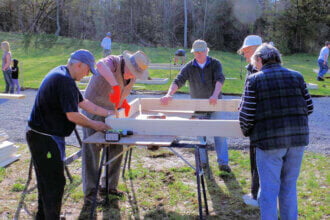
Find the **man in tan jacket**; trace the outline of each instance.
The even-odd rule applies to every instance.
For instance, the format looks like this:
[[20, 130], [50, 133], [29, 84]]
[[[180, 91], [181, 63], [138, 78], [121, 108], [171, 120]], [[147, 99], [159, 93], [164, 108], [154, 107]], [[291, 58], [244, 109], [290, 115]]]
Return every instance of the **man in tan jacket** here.
[[[122, 55], [118, 56], [110, 55], [100, 60], [97, 64], [98, 75], [93, 75], [88, 85], [84, 96], [96, 104], [108, 110], [114, 110], [117, 108], [124, 108], [126, 116], [129, 116], [130, 107], [126, 100], [131, 91], [136, 79], [148, 79], [148, 74], [147, 70], [149, 63], [149, 59], [143, 52], [139, 51], [133, 54], [125, 50]], [[96, 192], [97, 177], [100, 158], [100, 151], [103, 147], [95, 144], [83, 144], [82, 157], [82, 165], [83, 187], [85, 198], [85, 204], [90, 204]], [[100, 190], [101, 193], [122, 196], [122, 192], [118, 191], [117, 187], [119, 179], [122, 156], [119, 156], [114, 162], [110, 164], [108, 171], [109, 179], [109, 192], [106, 192], [104, 188]], [[109, 160], [123, 151], [123, 145], [111, 145], [108, 156]], [[94, 115], [87, 112], [83, 112], [88, 118], [100, 121], [104, 121], [105, 117]], [[84, 139], [97, 132], [95, 130], [87, 128], [83, 128]]]

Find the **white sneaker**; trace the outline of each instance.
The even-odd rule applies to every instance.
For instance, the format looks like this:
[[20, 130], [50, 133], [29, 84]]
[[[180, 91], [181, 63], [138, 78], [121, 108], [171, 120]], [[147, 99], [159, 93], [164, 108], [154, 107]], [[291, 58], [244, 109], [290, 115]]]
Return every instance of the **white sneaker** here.
[[245, 194], [247, 195], [243, 195], [243, 197], [242, 197], [244, 201], [245, 204], [256, 207], [259, 207], [258, 201], [254, 199], [253, 198], [251, 194]]

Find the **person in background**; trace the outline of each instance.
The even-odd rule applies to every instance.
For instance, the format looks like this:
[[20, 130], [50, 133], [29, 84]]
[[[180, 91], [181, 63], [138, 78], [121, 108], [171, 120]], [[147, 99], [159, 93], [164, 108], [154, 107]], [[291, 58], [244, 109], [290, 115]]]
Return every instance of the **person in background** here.
[[324, 81], [324, 80], [323, 76], [327, 73], [328, 69], [328, 60], [330, 48], [330, 42], [326, 40], [325, 45], [320, 51], [320, 53], [318, 59], [319, 70], [317, 78], [318, 81]]
[[[256, 73], [258, 71], [255, 66], [253, 66], [251, 62], [251, 58], [254, 53], [258, 47], [262, 44], [262, 39], [260, 36], [256, 35], [250, 35], [245, 38], [242, 46], [238, 51], [239, 54], [244, 56], [248, 65], [245, 67], [247, 71], [246, 74], [246, 78], [252, 74]], [[259, 187], [259, 180], [257, 168], [256, 163], [255, 153], [256, 149], [253, 145], [250, 144], [250, 152], [251, 186], [251, 194], [247, 194], [243, 196], [243, 199], [246, 204], [254, 206], [258, 206], [257, 198]]]
[[75, 82], [88, 75], [90, 71], [94, 74], [98, 74], [94, 67], [95, 61], [93, 54], [86, 50], [79, 50], [72, 53], [68, 61], [67, 65], [59, 66], [51, 70], [45, 77], [40, 86], [36, 96], [34, 105], [29, 118], [26, 134], [26, 139], [31, 153], [37, 179], [38, 195], [38, 210], [35, 218], [38, 219], [56, 220], [60, 219], [61, 206], [65, 183], [64, 169], [65, 151], [65, 138], [71, 134], [77, 124], [85, 127], [89, 127], [99, 131], [104, 131], [111, 128], [102, 122], [89, 119], [79, 112], [78, 107], [79, 107], [91, 113], [105, 117], [114, 113], [96, 105], [87, 99], [84, 99]]
[[183, 49], [179, 49], [175, 52], [174, 61], [174, 65], [177, 65], [179, 60], [181, 60], [181, 65], [185, 64], [186, 60], [186, 51]]
[[110, 55], [111, 53], [112, 40], [111, 39], [111, 34], [109, 31], [107, 34], [106, 32], [106, 36], [103, 39], [101, 43], [101, 47], [103, 48], [103, 57], [106, 57]]
[[4, 93], [13, 93], [14, 89], [13, 91], [12, 74], [11, 76], [12, 72], [10, 65], [11, 63], [12, 55], [10, 50], [10, 46], [9, 42], [5, 41], [4, 40], [1, 44], [1, 48], [3, 52], [2, 61], [2, 69], [5, 81], [5, 89]]
[[[193, 44], [191, 51], [194, 55], [194, 59], [187, 63], [181, 70], [171, 85], [166, 95], [160, 99], [161, 104], [166, 105], [171, 101], [175, 92], [185, 84], [188, 79], [189, 83], [189, 89], [191, 98], [202, 99], [209, 99], [209, 105], [216, 105], [218, 100], [222, 98], [221, 92], [225, 79], [225, 77], [222, 71], [222, 66], [219, 60], [208, 56], [209, 50], [207, 43], [203, 40], [196, 40]], [[214, 137], [216, 151], [219, 170], [227, 172], [232, 172], [228, 164], [228, 148], [227, 139], [224, 137]], [[214, 119], [220, 119], [221, 115], [220, 112], [196, 112], [197, 114], [204, 115], [209, 118]], [[201, 160], [203, 167], [206, 167], [207, 159], [206, 150], [201, 148], [200, 152], [201, 156]]]
[[260, 188], [258, 198], [259, 207], [262, 220], [278, 220], [277, 204], [279, 200], [280, 219], [296, 220], [298, 217], [297, 193], [296, 185], [299, 174], [305, 147], [309, 142], [309, 136], [308, 115], [313, 112], [313, 105], [312, 100], [303, 77], [299, 72], [287, 69], [281, 66], [281, 56], [278, 50], [269, 44], [265, 43], [257, 48], [252, 58], [252, 64], [260, 71], [249, 76], [246, 81], [244, 94], [239, 112], [239, 120], [241, 129], [244, 135], [250, 138], [251, 145], [256, 146], [256, 159], [260, 183]]
[[17, 59], [13, 59], [13, 64], [11, 69], [12, 71], [12, 79], [14, 92], [16, 87], [17, 94], [21, 93], [20, 92], [20, 86], [18, 78], [19, 74], [19, 69], [18, 65], [19, 61]]

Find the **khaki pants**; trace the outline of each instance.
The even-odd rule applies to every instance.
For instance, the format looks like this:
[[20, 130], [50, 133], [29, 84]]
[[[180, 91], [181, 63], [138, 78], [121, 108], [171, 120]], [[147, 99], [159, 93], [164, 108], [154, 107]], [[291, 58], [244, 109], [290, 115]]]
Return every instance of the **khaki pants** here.
[[[97, 178], [100, 159], [101, 154], [100, 153], [102, 147], [109, 147], [109, 152], [108, 156], [109, 160], [121, 153], [123, 149], [123, 145], [114, 145], [108, 146], [110, 145], [88, 144], [83, 144], [82, 151], [82, 171], [83, 189], [85, 197], [85, 200], [92, 200], [96, 190]], [[116, 189], [119, 181], [120, 172], [120, 168], [122, 160], [122, 155], [119, 157], [109, 165], [108, 173], [109, 179], [109, 189]], [[104, 121], [104, 117], [96, 116], [84, 111], [82, 113], [92, 120]], [[83, 128], [83, 135], [84, 139], [95, 133], [96, 131], [90, 128]], [[105, 187], [105, 178], [101, 178], [101, 185]]]

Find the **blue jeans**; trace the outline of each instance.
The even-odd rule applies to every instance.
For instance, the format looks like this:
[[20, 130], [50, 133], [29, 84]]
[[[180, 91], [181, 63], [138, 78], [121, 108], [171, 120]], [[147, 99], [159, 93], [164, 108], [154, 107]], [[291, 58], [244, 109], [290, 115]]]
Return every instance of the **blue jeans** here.
[[260, 182], [260, 186], [258, 198], [258, 202], [260, 207], [261, 220], [278, 220], [277, 205], [277, 197], [279, 200], [280, 216], [281, 220], [296, 220], [298, 217], [298, 212], [297, 197], [296, 184], [300, 171], [304, 151], [304, 147], [293, 147], [289, 148], [283, 148], [272, 150], [261, 150], [260, 148], [256, 148], [256, 159]]
[[[217, 161], [219, 165], [228, 165], [228, 149], [227, 138], [223, 137], [217, 137], [214, 137], [215, 146], [215, 150], [217, 154]], [[207, 154], [205, 149], [200, 149], [200, 154], [202, 164], [207, 162]], [[210, 115], [210, 119], [220, 119], [221, 117], [221, 112], [212, 112]], [[221, 132], [218, 133], [221, 134]]]
[[10, 68], [8, 70], [4, 71], [3, 72], [4, 77], [6, 86], [5, 87], [5, 93], [14, 93], [14, 89], [12, 79], [12, 74], [11, 76], [12, 72]]
[[319, 71], [318, 76], [321, 77], [322, 77], [327, 73], [328, 69], [328, 64], [326, 64], [328, 63], [324, 64], [324, 60], [319, 59], [318, 62], [319, 67]]

